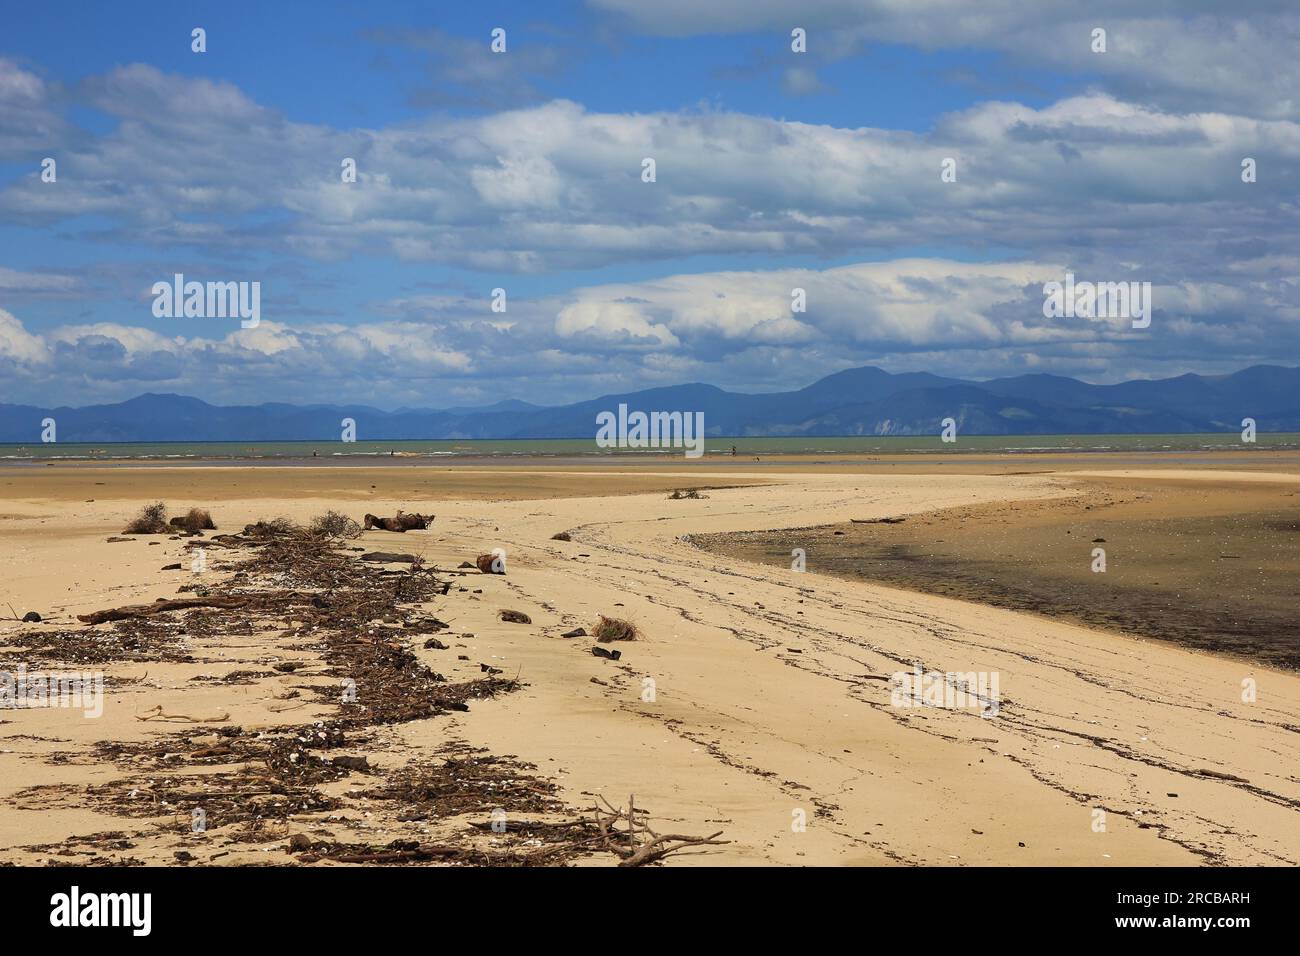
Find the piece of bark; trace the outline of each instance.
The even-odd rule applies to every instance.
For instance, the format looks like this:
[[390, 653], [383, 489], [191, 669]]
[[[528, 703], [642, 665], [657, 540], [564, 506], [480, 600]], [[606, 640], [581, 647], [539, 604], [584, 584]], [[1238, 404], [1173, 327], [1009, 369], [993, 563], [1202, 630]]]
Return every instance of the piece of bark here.
[[396, 563], [415, 563], [418, 559], [416, 555], [407, 553], [375, 552], [371, 552], [361, 556], [361, 560], [369, 562]]

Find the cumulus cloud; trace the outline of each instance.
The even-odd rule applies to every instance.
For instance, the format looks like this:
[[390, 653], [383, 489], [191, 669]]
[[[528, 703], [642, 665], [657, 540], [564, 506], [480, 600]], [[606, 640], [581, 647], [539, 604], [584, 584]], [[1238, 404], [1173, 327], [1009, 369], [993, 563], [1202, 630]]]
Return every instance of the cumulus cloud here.
[[[549, 402], [696, 379], [744, 389], [805, 382], [847, 365], [876, 364], [973, 377], [1039, 369], [1109, 380], [1138, 372], [1224, 371], [1257, 361], [1292, 361], [1300, 343], [1296, 290], [1300, 261], [1300, 127], [1280, 90], [1264, 86], [1260, 103], [1244, 104], [1235, 73], [1195, 111], [1177, 105], [1200, 88], [1160, 80], [1160, 69], [1211, 35], [1196, 15], [1159, 50], [1143, 22], [1107, 6], [1111, 53], [1130, 58], [1144, 36], [1147, 73], [1115, 72], [1103, 88], [1039, 106], [991, 100], [945, 115], [926, 131], [834, 126], [707, 109], [614, 114], [511, 89], [511, 73], [499, 76], [501, 98], [526, 105], [489, 115], [428, 117], [370, 129], [299, 122], [257, 102], [233, 84], [130, 64], [63, 90], [11, 61], [0, 60], [0, 154], [30, 126], [59, 147], [59, 183], [41, 184], [34, 168], [0, 187], [0, 222], [21, 229], [57, 227], [70, 240], [122, 249], [119, 262], [95, 262], [80, 270], [1, 268], [0, 400], [83, 401], [128, 397], [144, 389], [182, 391], [214, 400], [335, 401], [346, 395], [392, 406], [477, 403], [511, 396]], [[861, 39], [1002, 48], [999, 30], [1040, 31], [1043, 50], [1058, 50], [1069, 23], [994, 0], [976, 14], [946, 2], [813, 4], [797, 21], [784, 1], [756, 0], [743, 6], [758, 27], [835, 30], [840, 54]], [[300, 302], [296, 292], [329, 280], [331, 261], [370, 255], [408, 277], [427, 266], [479, 270], [509, 289], [513, 274], [604, 268], [620, 282], [573, 279], [571, 291], [511, 298], [505, 315], [456, 294], [394, 295], [356, 314]], [[255, 280], [277, 259], [295, 263], [257, 330], [184, 323], [72, 322], [53, 313], [66, 297], [98, 306], [83, 318], [117, 317], [97, 297], [129, 298], [136, 316], [149, 281], [176, 271]], [[1152, 281], [1157, 313], [1151, 332], [1138, 336], [1121, 321], [1044, 319], [1040, 285], [1070, 270], [1090, 281]], [[662, 32], [733, 29], [731, 0], [691, 9], [669, 2], [628, 11]], [[1232, 59], [1269, 53], [1286, 29], [1236, 24]], [[108, 117], [91, 132], [73, 131], [62, 118], [74, 103]], [[819, 80], [814, 72], [785, 76], [790, 93], [815, 92]], [[440, 35], [431, 42], [445, 68], [458, 53]], [[340, 182], [343, 157], [357, 160], [358, 182]], [[1241, 182], [1243, 157], [1258, 162], [1258, 183]], [[807, 312], [790, 311], [791, 289], [807, 290]], [[643, 158], [656, 159], [657, 181], [641, 181]], [[944, 160], [956, 161], [956, 182], [940, 180]], [[1125, 84], [1148, 87], [1159, 95], [1121, 95]], [[1081, 60], [1079, 66], [1104, 76], [1113, 67]], [[1149, 13], [1161, 22], [1175, 16], [1172, 6]], [[1217, 75], [1211, 57], [1195, 82]]]
[[72, 127], [61, 117], [62, 99], [60, 91], [46, 83], [39, 75], [21, 66], [13, 59], [0, 57], [0, 161], [33, 163], [33, 173], [39, 172], [36, 162], [49, 155], [54, 148], [66, 141], [72, 133]]
[[[1300, 16], [1289, 0], [1246, 0], [1228, 5], [1207, 0], [1049, 0], [1026, 3], [1021, 0], [718, 0], [704, 5], [692, 0], [587, 0], [590, 7], [612, 13], [641, 30], [672, 36], [771, 31], [786, 35], [795, 25], [808, 29], [810, 50], [821, 40], [837, 46], [866, 42], [902, 43], [930, 50], [972, 48], [999, 51], [1023, 63], [1099, 78], [1113, 93], [1174, 110], [1211, 110], [1263, 117], [1300, 119], [1300, 60], [1294, 54], [1300, 35]], [[1106, 53], [1092, 51], [1092, 30], [1099, 27], [1107, 30]]]
[[[1294, 296], [1296, 282], [1265, 273], [1226, 283], [1180, 281], [1155, 284], [1152, 328], [1138, 332], [1126, 318], [1049, 318], [1043, 315], [1043, 283], [1063, 280], [1067, 264], [1042, 261], [982, 263], [913, 258], [826, 268], [710, 272], [590, 286], [561, 294], [510, 301], [507, 313], [489, 313], [484, 302], [447, 294], [398, 298], [375, 307], [386, 318], [356, 324], [263, 322], [256, 329], [222, 328], [218, 320], [176, 320], [165, 333], [113, 323], [71, 324], [34, 334], [8, 312], [0, 312], [0, 399], [68, 403], [128, 397], [144, 390], [175, 390], [225, 402], [273, 401], [324, 402], [365, 395], [368, 404], [423, 407], [517, 397], [547, 404], [693, 379], [760, 391], [781, 383], [809, 382], [839, 368], [869, 363], [970, 377], [1045, 370], [1111, 380], [1136, 369], [1226, 371], [1259, 361], [1288, 361], [1300, 347], [1300, 309]], [[1122, 272], [1109, 275], [1079, 274], [1079, 281], [1140, 281], [1140, 275]], [[792, 310], [795, 290], [802, 290], [806, 311]]]
[[[565, 100], [480, 117], [431, 120], [373, 130], [345, 130], [294, 122], [253, 102], [228, 84], [169, 76], [137, 64], [82, 84], [89, 96], [123, 120], [116, 128], [66, 155], [57, 190], [28, 177], [0, 191], [0, 217], [10, 222], [53, 223], [94, 212], [113, 224], [95, 238], [233, 254], [268, 251], [327, 260], [361, 252], [497, 272], [537, 272], [703, 255], [845, 255], [865, 250], [941, 244], [998, 245], [1058, 257], [1106, 249], [1131, 258], [1138, 253], [1214, 268], [1204, 243], [1227, 227], [1281, 246], [1298, 238], [1294, 189], [1300, 178], [1300, 123], [1215, 113], [1169, 113], [1099, 94], [1072, 97], [1038, 109], [1012, 102], [986, 102], [946, 116], [928, 133], [809, 124], [726, 112], [597, 113]], [[1247, 188], [1238, 177], [1244, 155], [1260, 165], [1259, 182]], [[358, 183], [340, 182], [342, 157], [357, 159]], [[641, 181], [642, 159], [656, 159], [657, 182]], [[956, 161], [956, 182], [940, 182], [941, 162]], [[1259, 225], [1268, 209], [1268, 239]]]

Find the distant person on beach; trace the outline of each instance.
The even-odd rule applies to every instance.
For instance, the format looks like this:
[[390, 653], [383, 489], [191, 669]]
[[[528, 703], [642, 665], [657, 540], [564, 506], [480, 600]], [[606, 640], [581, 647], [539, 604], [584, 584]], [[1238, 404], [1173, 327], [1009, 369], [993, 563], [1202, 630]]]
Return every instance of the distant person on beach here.
[[736, 457], [738, 453], [737, 450], [737, 446], [733, 445], [730, 453], [732, 457]]

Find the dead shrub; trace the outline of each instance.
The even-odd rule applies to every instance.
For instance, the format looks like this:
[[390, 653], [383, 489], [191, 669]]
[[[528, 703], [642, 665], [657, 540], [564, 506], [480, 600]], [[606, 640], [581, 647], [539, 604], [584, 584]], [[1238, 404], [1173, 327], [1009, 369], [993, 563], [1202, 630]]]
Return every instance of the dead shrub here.
[[144, 507], [138, 515], [130, 521], [124, 530], [123, 534], [162, 534], [169, 533], [171, 529], [166, 519], [166, 505], [160, 501]]
[[205, 509], [191, 508], [186, 515], [171, 518], [169, 523], [172, 528], [179, 528], [190, 533], [195, 533], [202, 530], [217, 530], [209, 512]]
[[638, 628], [631, 622], [621, 619], [607, 617], [602, 614], [592, 630], [592, 635], [601, 643], [608, 643], [616, 641], [628, 641], [640, 639], [641, 634]]
[[344, 514], [330, 510], [313, 518], [309, 526], [309, 532], [314, 536], [332, 539], [353, 539], [359, 537], [362, 533], [362, 528], [355, 520]]

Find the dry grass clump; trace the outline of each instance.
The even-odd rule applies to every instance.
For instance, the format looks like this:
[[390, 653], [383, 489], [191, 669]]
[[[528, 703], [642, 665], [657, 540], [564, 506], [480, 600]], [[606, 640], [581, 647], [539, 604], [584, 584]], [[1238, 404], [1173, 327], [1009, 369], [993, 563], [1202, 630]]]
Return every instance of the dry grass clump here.
[[209, 512], [205, 509], [191, 508], [186, 515], [174, 517], [170, 520], [170, 526], [174, 528], [180, 528], [186, 532], [193, 533], [204, 530], [215, 530], [216, 526]]
[[553, 540], [568, 542], [572, 540], [571, 535], [567, 532], [561, 532], [554, 534], [550, 539]]
[[166, 520], [166, 505], [160, 501], [144, 507], [138, 515], [130, 521], [124, 530], [123, 534], [160, 534], [169, 533], [171, 529]]
[[246, 525], [243, 534], [254, 537], [276, 537], [301, 533], [300, 527], [290, 519], [286, 517], [278, 517], [268, 520], [261, 520], [253, 524]]
[[616, 641], [627, 641], [636, 640], [641, 637], [641, 633], [634, 623], [621, 619], [612, 618], [602, 615], [592, 630], [592, 635], [601, 643], [608, 643]]
[[362, 533], [360, 524], [346, 515], [333, 510], [329, 510], [323, 514], [316, 516], [311, 522], [308, 530], [313, 536], [335, 539], [351, 539], [359, 537]]
[[696, 489], [676, 489], [668, 497], [669, 500], [698, 499], [705, 499], [709, 497]]

